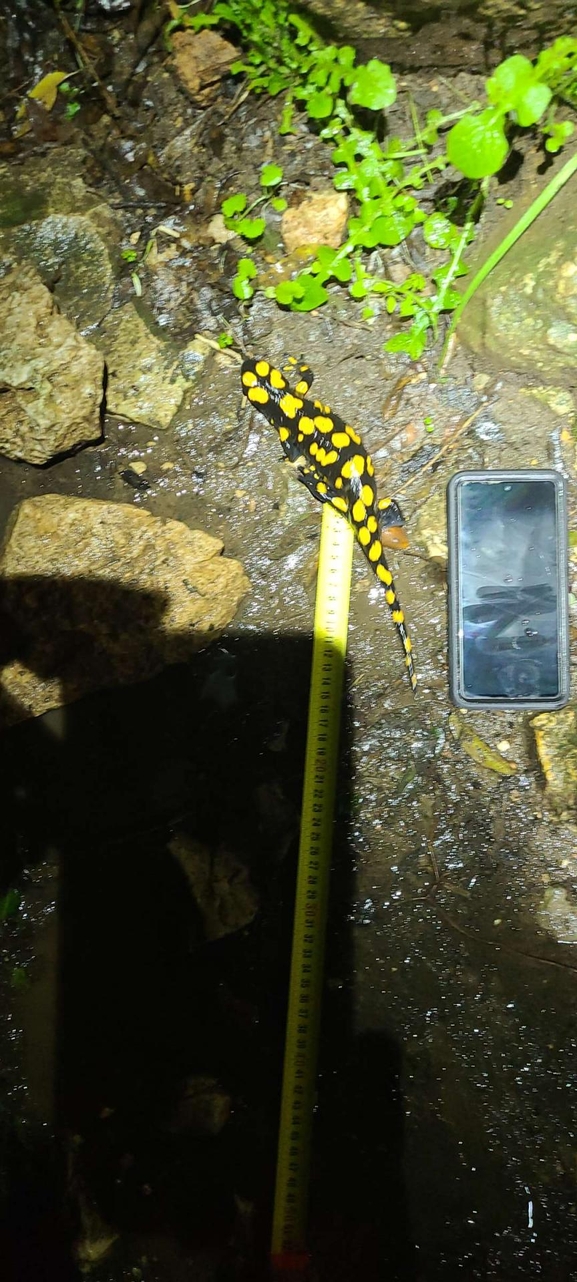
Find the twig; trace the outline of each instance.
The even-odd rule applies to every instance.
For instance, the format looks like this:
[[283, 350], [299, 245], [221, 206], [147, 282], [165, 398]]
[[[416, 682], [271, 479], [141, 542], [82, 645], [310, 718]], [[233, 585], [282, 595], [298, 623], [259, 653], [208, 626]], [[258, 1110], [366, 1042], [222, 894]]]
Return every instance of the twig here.
[[106, 87], [101, 80], [89, 56], [86, 52], [77, 34], [62, 11], [59, 4], [55, 4], [56, 13], [65, 35], [74, 48], [83, 67], [92, 77], [100, 92], [108, 112], [114, 117], [118, 117], [118, 109], [115, 97]]
[[483, 402], [453, 433], [433, 458], [426, 463], [397, 490], [394, 495], [402, 493], [418, 479], [422, 476], [423, 473], [436, 465], [439, 459], [455, 446], [456, 443], [465, 433], [482, 410], [486, 408], [486, 402]]
[[453, 929], [472, 941], [513, 955], [521, 959], [534, 961], [549, 966], [560, 969], [569, 970], [577, 973], [577, 966], [570, 963], [558, 961], [529, 952], [523, 951], [505, 943], [486, 937], [464, 927], [454, 920], [446, 910], [432, 896], [428, 899], [432, 905]]

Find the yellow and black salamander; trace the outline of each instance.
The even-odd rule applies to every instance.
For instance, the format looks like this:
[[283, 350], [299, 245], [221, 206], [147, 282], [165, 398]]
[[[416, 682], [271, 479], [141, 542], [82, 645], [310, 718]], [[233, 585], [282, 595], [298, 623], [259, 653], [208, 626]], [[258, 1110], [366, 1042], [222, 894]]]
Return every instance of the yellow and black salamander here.
[[336, 510], [346, 516], [368, 561], [385, 590], [385, 596], [404, 649], [406, 666], [412, 689], [416, 689], [417, 679], [413, 661], [412, 645], [406, 629], [404, 617], [382, 547], [402, 548], [408, 545], [402, 513], [397, 504], [389, 498], [378, 500], [373, 463], [364, 446], [360, 435], [322, 402], [306, 398], [314, 377], [308, 366], [290, 360], [288, 368], [298, 377], [293, 390], [282, 372], [264, 359], [245, 359], [241, 368], [242, 389], [248, 400], [277, 430], [284, 454], [296, 466], [298, 477], [318, 500], [331, 503]]

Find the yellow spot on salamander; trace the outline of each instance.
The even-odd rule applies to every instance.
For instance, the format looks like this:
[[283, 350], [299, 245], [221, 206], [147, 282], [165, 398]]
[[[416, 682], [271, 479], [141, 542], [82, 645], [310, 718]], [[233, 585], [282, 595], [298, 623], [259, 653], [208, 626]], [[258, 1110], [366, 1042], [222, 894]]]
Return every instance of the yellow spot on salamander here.
[[292, 419], [296, 417], [297, 411], [302, 408], [302, 400], [293, 396], [292, 393], [287, 393], [279, 400], [279, 407], [281, 410], [287, 417]]
[[316, 415], [314, 421], [315, 427], [320, 431], [327, 433], [330, 433], [334, 426], [333, 421], [329, 418], [322, 415]]
[[332, 444], [338, 449], [342, 449], [348, 447], [349, 443], [349, 438], [346, 432], [336, 431], [331, 438]]
[[390, 572], [383, 564], [379, 564], [376, 568], [376, 573], [378, 578], [384, 583], [388, 586], [392, 583], [392, 576]]
[[280, 371], [274, 368], [270, 370], [269, 381], [272, 387], [278, 390], [280, 390], [286, 387], [286, 381]]
[[341, 496], [335, 496], [332, 500], [332, 504], [338, 510], [344, 513], [348, 512], [348, 504], [345, 498]]
[[341, 476], [337, 476], [339, 477], [335, 478], [334, 484], [336, 488], [341, 489], [343, 486], [343, 480]]
[[367, 455], [366, 465], [366, 469], [369, 476], [374, 476], [374, 471], [375, 471], [373, 463], [371, 458]]
[[369, 550], [368, 556], [371, 561], [377, 561], [380, 557], [382, 553], [382, 546], [379, 540], [375, 540], [371, 546]]
[[413, 648], [411, 640], [407, 637], [405, 640], [404, 645], [405, 651], [409, 654], [412, 652]]
[[303, 414], [299, 421], [299, 426], [301, 431], [306, 434], [310, 434], [314, 432], [315, 428], [313, 420], [309, 417]]
[[312, 456], [317, 455], [318, 449], [318, 444], [316, 441], [312, 441], [309, 447], [309, 451]]
[[253, 371], [247, 370], [242, 374], [242, 380], [243, 386], [249, 388], [254, 386], [257, 382], [256, 376]]
[[251, 402], [264, 405], [268, 403], [269, 399], [269, 395], [265, 388], [257, 385], [250, 388], [247, 393], [248, 397]]
[[306, 396], [307, 391], [309, 390], [309, 383], [305, 380], [300, 380], [296, 385], [295, 389], [298, 394], [302, 396]]
[[372, 515], [367, 518], [367, 526], [372, 535], [373, 534], [376, 533], [378, 528], [378, 522], [375, 516]]
[[336, 449], [333, 449], [325, 453], [325, 465], [332, 465], [337, 462], [338, 458], [338, 453]]
[[348, 425], [346, 425], [345, 429], [351, 441], [356, 444], [361, 444], [361, 438], [359, 434], [355, 430], [355, 429]]
[[323, 495], [327, 493], [328, 487], [326, 483], [322, 481], [318, 481], [316, 486], [317, 492]]
[[404, 621], [404, 615], [403, 610], [399, 609], [392, 612], [392, 618], [394, 623], [398, 624], [402, 624]]
[[370, 485], [364, 484], [361, 490], [361, 496], [363, 501], [367, 507], [370, 507], [373, 502], [374, 498], [374, 493]]
[[358, 531], [358, 537], [359, 541], [364, 548], [370, 543], [371, 538], [370, 534], [368, 530], [364, 525]]
[[377, 506], [378, 510], [383, 511], [387, 509], [387, 508], [391, 506], [391, 498], [383, 498], [378, 501]]
[[358, 524], [364, 523], [366, 516], [366, 509], [364, 504], [361, 500], [357, 500], [352, 509], [352, 519]]
[[396, 596], [394, 591], [391, 587], [385, 594], [386, 601], [389, 605], [393, 605], [396, 600]]
[[288, 428], [282, 425], [278, 430], [280, 440], [283, 442], [289, 438], [290, 432]]
[[352, 464], [353, 462], [353, 468], [355, 469], [359, 476], [362, 476], [364, 471], [365, 465], [365, 459], [361, 454], [357, 454], [353, 456]]
[[268, 362], [264, 360], [261, 360], [256, 363], [255, 367], [255, 371], [258, 376], [262, 378], [267, 378], [271, 367]]

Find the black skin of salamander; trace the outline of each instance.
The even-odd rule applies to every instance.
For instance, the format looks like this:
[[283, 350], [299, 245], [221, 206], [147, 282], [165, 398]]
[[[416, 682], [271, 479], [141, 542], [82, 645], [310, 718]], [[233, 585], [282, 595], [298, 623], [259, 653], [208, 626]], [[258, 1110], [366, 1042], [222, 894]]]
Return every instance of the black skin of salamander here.
[[260, 412], [277, 431], [284, 455], [295, 466], [298, 477], [317, 500], [330, 503], [349, 520], [361, 548], [386, 593], [386, 598], [405, 653], [405, 663], [412, 689], [417, 685], [411, 643], [406, 630], [404, 617], [383, 551], [383, 545], [402, 548], [407, 545], [402, 513], [393, 499], [378, 500], [373, 464], [358, 433], [326, 405], [306, 397], [314, 378], [309, 368], [291, 361], [287, 368], [297, 379], [295, 387], [290, 386], [285, 373], [264, 360], [245, 359], [241, 368], [242, 389], [250, 404]]

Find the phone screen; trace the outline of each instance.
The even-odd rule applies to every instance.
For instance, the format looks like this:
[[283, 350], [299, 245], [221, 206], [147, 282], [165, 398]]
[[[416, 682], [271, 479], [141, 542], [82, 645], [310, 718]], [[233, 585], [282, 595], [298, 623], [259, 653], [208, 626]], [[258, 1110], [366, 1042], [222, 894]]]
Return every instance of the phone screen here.
[[486, 474], [483, 478], [476, 474], [453, 477], [453, 507], [451, 560], [453, 564], [452, 601], [453, 638], [452, 686], [458, 702], [520, 703], [559, 706], [566, 701], [567, 671], [567, 601], [565, 537], [559, 520], [565, 491], [559, 474]]

